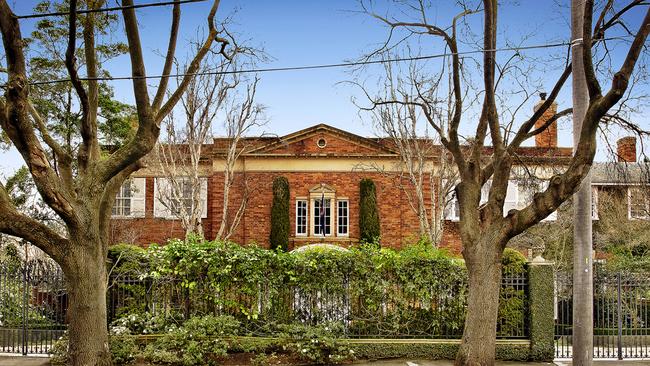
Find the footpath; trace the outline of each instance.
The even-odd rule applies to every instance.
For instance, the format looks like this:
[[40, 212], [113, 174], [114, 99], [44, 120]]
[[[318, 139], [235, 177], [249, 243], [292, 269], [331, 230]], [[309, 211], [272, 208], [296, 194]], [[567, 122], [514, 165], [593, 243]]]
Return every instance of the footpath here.
[[[454, 362], [446, 360], [433, 361], [419, 360], [398, 359], [396, 360], [386, 360], [367, 362], [355, 362], [349, 366], [452, 366]], [[45, 366], [49, 365], [49, 359], [45, 357], [32, 357], [0, 356], [0, 366]], [[650, 366], [650, 360], [629, 360], [624, 361], [612, 360], [596, 360], [593, 364], [597, 366], [612, 366], [616, 365], [629, 366]], [[559, 360], [552, 363], [500, 362], [495, 363], [498, 366], [570, 366], [572, 362]]]

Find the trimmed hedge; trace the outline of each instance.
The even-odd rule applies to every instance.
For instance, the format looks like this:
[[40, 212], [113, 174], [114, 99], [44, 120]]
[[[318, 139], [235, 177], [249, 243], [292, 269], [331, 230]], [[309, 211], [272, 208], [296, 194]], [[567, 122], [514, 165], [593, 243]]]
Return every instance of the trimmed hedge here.
[[370, 179], [365, 178], [360, 181], [359, 225], [360, 231], [360, 241], [368, 243], [378, 243], [381, 234], [380, 231], [380, 225], [376, 194], [376, 188], [374, 182]]
[[535, 361], [545, 361], [553, 359], [555, 354], [554, 341], [554, 297], [553, 266], [548, 263], [529, 263], [529, 291], [530, 335], [531, 343], [530, 360]]
[[271, 223], [270, 244], [272, 249], [280, 249], [284, 251], [288, 249], [290, 227], [290, 211], [289, 207], [290, 203], [290, 192], [289, 183], [286, 177], [280, 176], [274, 179], [272, 188], [273, 192], [273, 198], [271, 210]]

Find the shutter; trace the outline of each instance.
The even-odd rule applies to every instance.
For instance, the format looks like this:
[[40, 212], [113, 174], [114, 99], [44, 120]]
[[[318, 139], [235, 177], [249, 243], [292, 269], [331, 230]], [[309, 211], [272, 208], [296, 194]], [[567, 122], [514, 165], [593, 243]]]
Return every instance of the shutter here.
[[164, 202], [169, 198], [171, 194], [170, 189], [170, 184], [166, 178], [154, 178], [154, 217], [161, 218], [167, 218], [171, 217], [171, 211], [165, 206]]
[[207, 186], [208, 180], [205, 176], [198, 179], [200, 179], [200, 191], [201, 213], [201, 218], [207, 218], [208, 211], [207, 192]]
[[131, 217], [141, 218], [145, 216], [145, 207], [146, 185], [146, 178], [131, 178]]
[[490, 180], [489, 179], [481, 188], [481, 192], [480, 205], [487, 203], [489, 195], [489, 192], [491, 188], [492, 181]]
[[[557, 219], [557, 211], [554, 211], [545, 218], [541, 221], [556, 221]], [[540, 191], [544, 191], [548, 188], [549, 184], [549, 181], [543, 181], [541, 185], [541, 187]]]
[[517, 200], [518, 196], [518, 183], [515, 181], [509, 181], [504, 202], [503, 212], [504, 218], [511, 209], [516, 209], [518, 204]]
[[[458, 207], [458, 201], [454, 190], [453, 189], [449, 192], [443, 192], [447, 194], [446, 195], [445, 199], [444, 216], [446, 220], [457, 221], [459, 220], [459, 213], [457, 209]], [[442, 189], [447, 186], [449, 182], [447, 180], [443, 180], [440, 189]]]

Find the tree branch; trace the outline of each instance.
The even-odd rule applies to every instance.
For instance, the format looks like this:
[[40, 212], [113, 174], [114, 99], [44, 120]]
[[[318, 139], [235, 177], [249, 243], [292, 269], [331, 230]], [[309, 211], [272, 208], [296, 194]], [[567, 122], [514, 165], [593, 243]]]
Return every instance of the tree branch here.
[[173, 8], [172, 15], [172, 21], [167, 51], [162, 75], [163, 75], [158, 86], [158, 89], [154, 98], [153, 105], [152, 107], [154, 111], [158, 111], [161, 105], [166, 92], [169, 79], [169, 75], [172, 69], [177, 41], [179, 24], [180, 24], [181, 8], [179, 3], [175, 3]]
[[28, 105], [28, 80], [26, 74], [26, 64], [23, 49], [23, 41], [17, 19], [4, 0], [0, 4], [0, 30], [2, 35], [9, 78], [6, 85], [5, 101], [0, 101], [0, 125], [20, 153], [27, 165], [34, 179], [35, 185], [46, 203], [71, 227], [76, 227], [78, 223], [75, 213], [74, 201], [65, 190], [60, 179], [50, 164], [48, 157], [35, 134], [33, 126], [29, 118]]
[[4, 186], [0, 182], [0, 233], [2, 233], [18, 237], [26, 240], [44, 251], [56, 260], [60, 260], [65, 252], [65, 248], [69, 241], [50, 228], [40, 222], [18, 212], [11, 202], [11, 200]]

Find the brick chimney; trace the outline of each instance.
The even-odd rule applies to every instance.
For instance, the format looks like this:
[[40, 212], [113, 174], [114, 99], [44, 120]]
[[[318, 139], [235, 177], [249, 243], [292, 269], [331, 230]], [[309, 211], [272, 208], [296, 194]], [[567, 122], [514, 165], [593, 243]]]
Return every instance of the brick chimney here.
[[628, 136], [622, 138], [617, 141], [617, 154], [619, 162], [636, 162], [636, 137], [632, 136]]
[[[535, 146], [549, 148], [557, 148], [557, 121], [555, 121], [547, 127], [544, 131], [535, 136]], [[535, 123], [534, 128], [536, 129], [540, 127], [553, 116], [557, 113], [557, 103], [553, 102], [549, 107]], [[535, 105], [534, 110], [536, 112], [546, 100], [546, 93], [540, 93], [541, 100]]]

